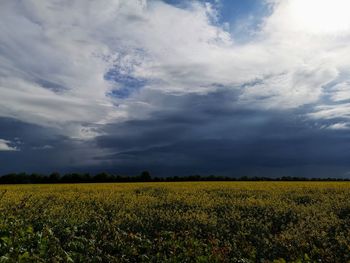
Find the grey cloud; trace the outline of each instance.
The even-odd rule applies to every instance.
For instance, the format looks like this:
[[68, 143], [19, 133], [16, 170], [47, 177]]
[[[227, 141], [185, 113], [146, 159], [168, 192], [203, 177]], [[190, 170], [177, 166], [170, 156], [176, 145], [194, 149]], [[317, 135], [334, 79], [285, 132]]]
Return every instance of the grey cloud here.
[[294, 111], [288, 110], [281, 112], [262, 110], [255, 110], [238, 108], [234, 106], [235, 102], [224, 99], [226, 92], [206, 95], [193, 95], [189, 98], [172, 98], [173, 103], [177, 100], [182, 106], [175, 112], [160, 112], [148, 120], [126, 122], [106, 127], [108, 135], [95, 138], [100, 147], [107, 148], [111, 153], [104, 156], [98, 156], [96, 160], [103, 160], [110, 164], [105, 167], [117, 171], [134, 171], [143, 167], [151, 169], [158, 175], [182, 175], [195, 172], [207, 174], [212, 173], [218, 173], [226, 175], [260, 175], [267, 176], [296, 175], [300, 174], [312, 176], [342, 176], [348, 165], [350, 145], [343, 143], [350, 136], [345, 132], [335, 131], [321, 128], [332, 123], [322, 123], [311, 121], [303, 116], [303, 110]]

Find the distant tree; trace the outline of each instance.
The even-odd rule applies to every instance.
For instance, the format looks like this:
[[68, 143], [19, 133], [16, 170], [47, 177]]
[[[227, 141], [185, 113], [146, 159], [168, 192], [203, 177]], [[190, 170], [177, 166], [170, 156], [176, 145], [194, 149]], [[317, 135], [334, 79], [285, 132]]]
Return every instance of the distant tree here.
[[86, 173], [82, 175], [82, 179], [84, 183], [85, 182], [86, 183], [91, 181], [92, 179], [89, 173]]
[[94, 176], [93, 179], [96, 182], [107, 182], [111, 181], [112, 177], [107, 173], [103, 172], [104, 173], [100, 173]]
[[151, 181], [151, 176], [149, 172], [148, 171], [144, 171], [140, 174], [139, 179], [142, 181]]
[[53, 183], [55, 183], [59, 181], [61, 176], [60, 175], [59, 173], [55, 172], [54, 172], [50, 174], [49, 177], [49, 181]]

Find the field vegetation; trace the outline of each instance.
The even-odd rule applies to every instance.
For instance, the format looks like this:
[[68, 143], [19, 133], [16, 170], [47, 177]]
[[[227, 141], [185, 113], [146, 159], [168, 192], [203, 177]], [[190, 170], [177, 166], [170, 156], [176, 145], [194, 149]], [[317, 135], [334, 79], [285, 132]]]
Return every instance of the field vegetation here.
[[346, 182], [182, 182], [178, 183], [126, 183], [31, 185], [0, 185], [0, 262], [242, 262], [350, 262], [350, 183]]

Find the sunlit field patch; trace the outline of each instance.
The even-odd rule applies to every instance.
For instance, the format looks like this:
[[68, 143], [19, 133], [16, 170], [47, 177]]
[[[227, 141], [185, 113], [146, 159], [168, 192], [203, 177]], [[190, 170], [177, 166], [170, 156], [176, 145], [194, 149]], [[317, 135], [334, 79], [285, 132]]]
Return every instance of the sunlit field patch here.
[[346, 262], [350, 260], [350, 183], [342, 182], [202, 182], [191, 183], [180, 183], [73, 184], [59, 185], [0, 185], [0, 262], [286, 262]]

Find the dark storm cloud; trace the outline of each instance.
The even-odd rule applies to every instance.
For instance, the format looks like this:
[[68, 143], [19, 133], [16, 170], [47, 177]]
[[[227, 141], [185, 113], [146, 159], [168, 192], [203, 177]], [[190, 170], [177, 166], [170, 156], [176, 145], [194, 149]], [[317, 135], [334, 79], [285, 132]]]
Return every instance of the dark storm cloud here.
[[10, 141], [18, 150], [16, 151], [0, 151], [0, 174], [15, 172], [35, 172], [50, 173], [54, 171], [73, 171], [81, 167], [92, 165], [91, 159], [94, 154], [98, 154], [100, 150], [97, 150], [93, 141], [89, 142], [73, 139], [58, 134], [54, 129], [26, 123], [10, 118], [0, 118], [0, 138]]
[[0, 161], [7, 164], [1, 167], [0, 173], [16, 171], [45, 172], [57, 171], [66, 172], [70, 171], [93, 172], [107, 171], [125, 174], [136, 174], [145, 169], [147, 169], [157, 176], [199, 174], [215, 174], [233, 176], [251, 175], [268, 176], [297, 175], [312, 176], [346, 176], [350, 167], [348, 161], [350, 154], [350, 134], [345, 130], [336, 130], [324, 128], [333, 125], [331, 121], [315, 121], [304, 117], [305, 108], [282, 111], [254, 110], [242, 107], [237, 100], [237, 93], [224, 88], [219, 91], [203, 95], [194, 94], [185, 96], [163, 95], [161, 102], [171, 101], [172, 105], [169, 109], [156, 112], [148, 119], [128, 121], [102, 126], [103, 135], [89, 141], [76, 140], [56, 134], [55, 130], [21, 122], [8, 118], [0, 118], [0, 138], [15, 142], [20, 151], [16, 152], [0, 152]]
[[108, 126], [105, 131], [109, 134], [97, 138], [97, 143], [100, 147], [107, 148], [114, 153], [98, 157], [99, 160], [108, 160], [115, 164], [115, 169], [125, 172], [148, 168], [160, 175], [180, 175], [198, 172], [203, 174], [216, 173], [239, 176], [243, 174], [271, 176], [286, 175], [331, 176], [342, 176], [347, 172], [348, 160], [350, 156], [350, 136], [346, 131], [321, 128], [331, 124], [316, 122], [302, 117], [303, 108], [293, 111], [255, 111], [236, 106], [237, 102], [232, 101], [233, 96], [228, 90], [205, 95], [194, 95], [183, 97], [172, 97], [171, 101], [178, 100], [179, 107], [177, 111], [163, 111], [153, 115], [150, 120], [131, 121]]

